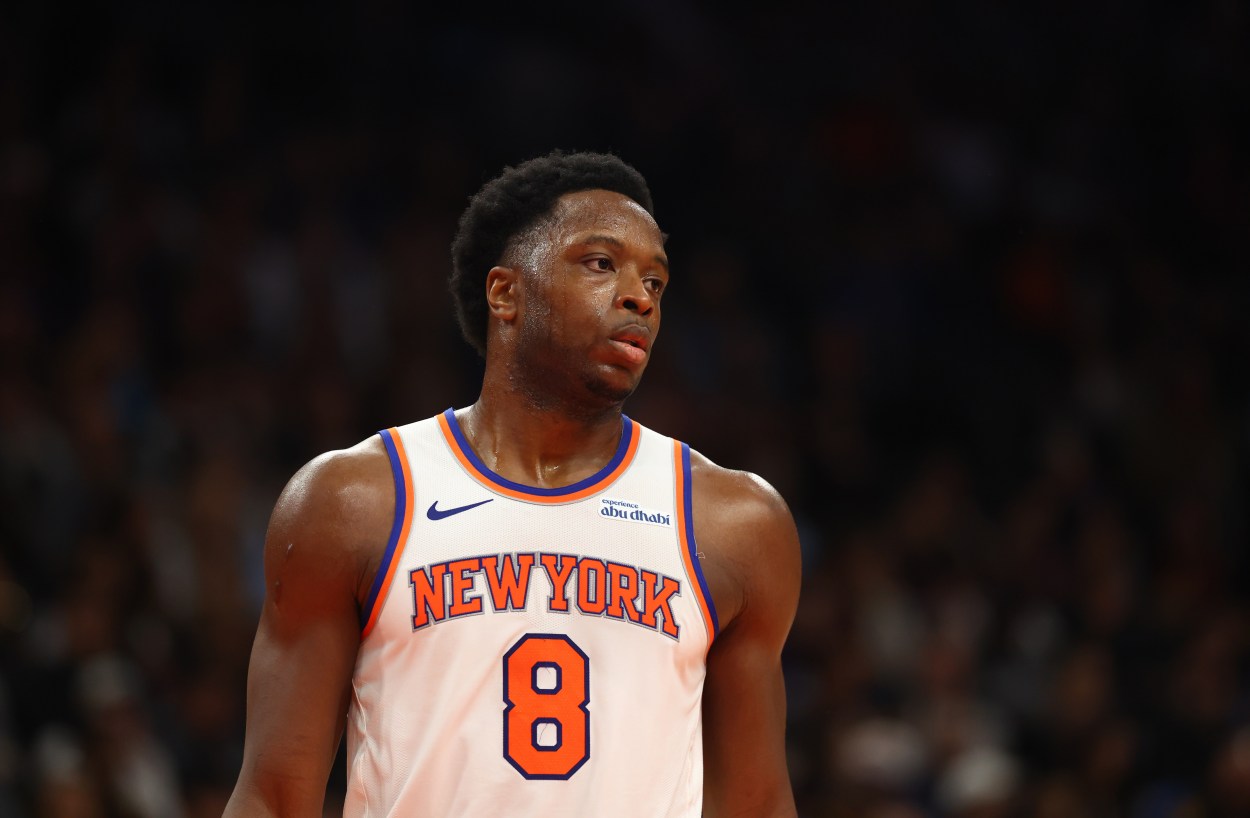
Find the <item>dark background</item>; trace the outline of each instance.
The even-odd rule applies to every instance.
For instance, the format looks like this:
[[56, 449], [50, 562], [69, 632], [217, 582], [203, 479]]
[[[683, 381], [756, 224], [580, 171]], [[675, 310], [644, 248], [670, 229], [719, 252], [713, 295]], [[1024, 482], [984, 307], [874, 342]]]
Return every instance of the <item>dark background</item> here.
[[804, 596], [786, 655], [791, 770], [801, 815], [876, 818], [1149, 818], [1245, 815], [1250, 808], [1250, 561], [1247, 557], [1248, 356], [1250, 13], [1244, 3], [809, 3], [611, 2], [530, 9], [494, 3], [433, 11], [398, 2], [306, 3], [286, 11], [124, 0], [106, 5], [5, 4], [0, 23], [0, 816], [219, 816], [241, 761], [245, 668], [263, 589], [259, 555], [268, 513], [287, 476], [317, 453], [475, 399], [481, 365], [458, 337], [445, 284], [453, 226], [469, 195], [504, 166], [558, 147], [616, 151], [648, 176], [674, 268], [663, 333], [646, 379], [626, 411], [727, 465], [756, 471], [783, 491], [800, 525], [805, 559]]

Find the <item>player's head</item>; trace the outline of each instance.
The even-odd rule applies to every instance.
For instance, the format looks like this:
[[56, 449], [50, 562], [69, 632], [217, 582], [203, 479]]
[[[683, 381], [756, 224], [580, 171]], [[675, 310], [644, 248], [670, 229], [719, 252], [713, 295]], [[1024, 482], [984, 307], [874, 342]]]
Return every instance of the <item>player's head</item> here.
[[485, 185], [472, 198], [461, 218], [452, 247], [453, 264], [450, 285], [456, 305], [458, 321], [465, 339], [485, 357], [488, 322], [488, 310], [485, 291], [486, 277], [491, 268], [502, 262], [520, 238], [553, 214], [557, 201], [565, 194], [588, 190], [603, 189], [625, 195], [654, 216], [652, 199], [646, 182], [638, 171], [614, 155], [598, 153], [567, 153], [556, 151], [509, 168]]

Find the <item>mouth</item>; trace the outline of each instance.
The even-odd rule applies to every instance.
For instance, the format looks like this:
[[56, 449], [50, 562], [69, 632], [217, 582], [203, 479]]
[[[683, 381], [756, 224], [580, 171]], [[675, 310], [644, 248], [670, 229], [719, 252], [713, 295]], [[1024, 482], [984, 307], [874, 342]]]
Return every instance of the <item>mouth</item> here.
[[649, 334], [640, 329], [632, 327], [617, 332], [608, 339], [610, 343], [624, 359], [633, 364], [640, 364], [645, 361], [650, 344]]
[[649, 334], [639, 329], [630, 328], [621, 331], [611, 336], [610, 340], [616, 343], [626, 345], [639, 350], [645, 353], [649, 349], [650, 343], [650, 339]]

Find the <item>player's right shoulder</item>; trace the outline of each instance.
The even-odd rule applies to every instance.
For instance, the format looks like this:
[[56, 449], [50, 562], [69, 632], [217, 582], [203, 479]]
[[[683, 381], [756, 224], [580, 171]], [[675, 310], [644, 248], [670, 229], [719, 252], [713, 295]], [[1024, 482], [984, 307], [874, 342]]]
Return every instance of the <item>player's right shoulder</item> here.
[[310, 460], [291, 477], [274, 507], [266, 539], [266, 567], [287, 562], [297, 555], [314, 558], [329, 571], [346, 578], [354, 586], [376, 560], [387, 539], [395, 509], [395, 487], [388, 455], [379, 437], [373, 436], [349, 448], [326, 452]]
[[364, 522], [381, 512], [387, 517], [394, 508], [394, 486], [388, 456], [379, 437], [373, 436], [349, 448], [326, 452], [312, 459], [295, 473], [284, 488], [275, 510], [275, 518], [279, 512], [312, 518], [322, 524], [344, 521]]

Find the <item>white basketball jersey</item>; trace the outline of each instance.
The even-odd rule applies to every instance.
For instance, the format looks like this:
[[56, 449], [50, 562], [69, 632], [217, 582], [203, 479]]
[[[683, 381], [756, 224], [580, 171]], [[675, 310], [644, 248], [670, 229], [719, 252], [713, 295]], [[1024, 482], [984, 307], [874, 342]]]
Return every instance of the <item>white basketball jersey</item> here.
[[627, 816], [631, 818], [698, 818], [702, 802], [701, 700], [707, 651], [717, 629], [715, 611], [697, 560], [691, 517], [689, 448], [624, 418], [620, 446], [603, 470], [571, 486], [553, 489], [530, 488], [496, 475], [474, 454], [450, 409], [440, 416], [380, 433], [391, 460], [397, 491], [395, 521], [373, 589], [362, 614], [362, 636], [347, 723], [348, 781], [345, 816], [368, 817]]

